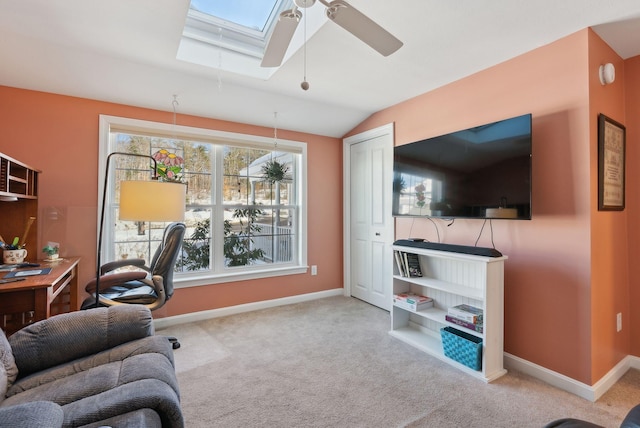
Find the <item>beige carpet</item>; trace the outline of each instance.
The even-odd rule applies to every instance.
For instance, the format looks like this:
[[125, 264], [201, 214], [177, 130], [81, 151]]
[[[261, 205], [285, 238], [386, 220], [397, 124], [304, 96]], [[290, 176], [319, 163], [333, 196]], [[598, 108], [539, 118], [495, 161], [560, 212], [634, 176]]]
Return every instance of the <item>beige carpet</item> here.
[[178, 336], [183, 346], [175, 354], [182, 404], [187, 427], [463, 427], [540, 427], [552, 420], [563, 417], [579, 417], [607, 427], [617, 427], [629, 409], [640, 402], [640, 372], [631, 370], [595, 404], [514, 371], [489, 384], [467, 375], [389, 336], [389, 313], [352, 298], [333, 297], [324, 299], [171, 327], [157, 332]]

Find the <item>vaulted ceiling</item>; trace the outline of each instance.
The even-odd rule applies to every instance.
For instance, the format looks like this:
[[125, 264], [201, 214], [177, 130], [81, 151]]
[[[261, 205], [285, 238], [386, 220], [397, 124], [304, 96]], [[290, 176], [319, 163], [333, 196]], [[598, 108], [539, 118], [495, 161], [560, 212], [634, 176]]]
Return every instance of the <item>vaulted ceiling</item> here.
[[[223, 55], [208, 57], [203, 52], [201, 63], [195, 64], [177, 58], [190, 0], [0, 0], [0, 85], [57, 93], [168, 111], [172, 111], [173, 94], [178, 96], [178, 114], [190, 114], [270, 127], [274, 125], [274, 112], [278, 113], [277, 127], [339, 138], [373, 113], [484, 69], [588, 27], [592, 27], [623, 59], [640, 54], [640, 2], [636, 0], [459, 0], [455, 1], [433, 0], [347, 0], [354, 6], [404, 42], [404, 47], [385, 58], [324, 16], [324, 7], [319, 3], [303, 11], [318, 31], [308, 35], [306, 47], [306, 79], [310, 84], [309, 90], [302, 91], [305, 49], [291, 49], [284, 65], [267, 78], [251, 77], [229, 71]], [[304, 26], [300, 24], [295, 37], [302, 42]]]

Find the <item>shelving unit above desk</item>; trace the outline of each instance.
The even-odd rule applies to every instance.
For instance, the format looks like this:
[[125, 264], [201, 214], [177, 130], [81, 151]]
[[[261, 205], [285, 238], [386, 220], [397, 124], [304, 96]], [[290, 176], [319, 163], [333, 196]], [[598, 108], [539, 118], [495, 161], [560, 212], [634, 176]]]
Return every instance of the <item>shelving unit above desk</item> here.
[[0, 152], [0, 209], [2, 213], [2, 221], [0, 225], [0, 234], [9, 244], [15, 236], [22, 240], [29, 218], [35, 218], [24, 243], [28, 253], [27, 260], [35, 261], [40, 253], [38, 246], [38, 224], [37, 220], [38, 212], [38, 182], [41, 171]]

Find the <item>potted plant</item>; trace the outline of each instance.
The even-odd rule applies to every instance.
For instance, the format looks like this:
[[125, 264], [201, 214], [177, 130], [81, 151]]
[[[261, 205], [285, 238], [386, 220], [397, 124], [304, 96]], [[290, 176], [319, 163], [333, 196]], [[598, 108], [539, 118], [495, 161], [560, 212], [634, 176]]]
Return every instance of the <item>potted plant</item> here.
[[264, 179], [272, 184], [290, 179], [287, 175], [289, 168], [285, 163], [281, 163], [276, 160], [271, 160], [262, 165], [262, 172]]
[[47, 254], [49, 260], [54, 260], [58, 258], [59, 254], [59, 245], [56, 243], [50, 242], [42, 249], [43, 253]]

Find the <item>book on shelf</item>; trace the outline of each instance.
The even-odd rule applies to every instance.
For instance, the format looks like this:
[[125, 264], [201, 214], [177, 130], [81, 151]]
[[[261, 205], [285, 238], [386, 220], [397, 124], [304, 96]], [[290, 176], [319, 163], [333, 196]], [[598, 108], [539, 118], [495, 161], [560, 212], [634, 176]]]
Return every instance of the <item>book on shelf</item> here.
[[407, 275], [405, 272], [404, 259], [403, 261], [402, 253], [399, 251], [395, 250], [394, 252], [394, 256], [399, 274], [403, 277], [406, 277]]
[[405, 253], [407, 262], [407, 270], [410, 277], [422, 277], [422, 273], [419, 260], [419, 256], [414, 253]]
[[419, 258], [417, 254], [398, 251], [396, 250], [394, 254], [399, 274], [404, 277], [422, 277], [422, 272], [420, 267]]
[[474, 324], [483, 324], [483, 313], [482, 309], [466, 304], [461, 304], [448, 308], [448, 314], [458, 319]]
[[394, 300], [393, 298], [394, 305], [407, 310], [416, 311], [428, 308], [433, 307], [433, 299], [429, 297], [415, 294], [413, 293], [399, 293], [394, 295]]
[[462, 327], [475, 331], [479, 333], [483, 333], [483, 324], [476, 324], [468, 322], [447, 314], [445, 318], [447, 321]]

